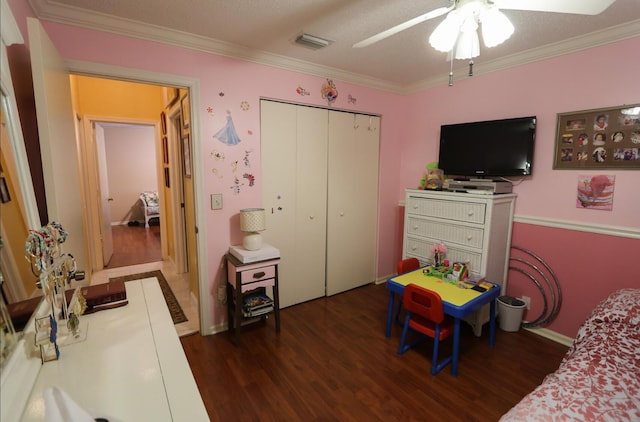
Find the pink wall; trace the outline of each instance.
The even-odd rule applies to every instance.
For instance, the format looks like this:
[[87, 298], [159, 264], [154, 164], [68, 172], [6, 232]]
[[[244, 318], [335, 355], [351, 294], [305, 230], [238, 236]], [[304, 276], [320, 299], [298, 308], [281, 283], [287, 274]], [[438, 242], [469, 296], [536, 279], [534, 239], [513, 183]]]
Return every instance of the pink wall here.
[[[546, 328], [573, 338], [579, 326], [585, 319], [596, 304], [614, 290], [629, 287], [640, 288], [640, 277], [638, 273], [638, 257], [640, 250], [640, 240], [629, 238], [547, 227], [536, 225], [515, 223], [512, 243], [534, 252], [550, 265], [557, 277], [562, 291], [563, 303], [555, 321]], [[525, 295], [531, 297], [531, 309], [524, 314], [524, 320], [533, 321], [542, 315], [543, 301], [538, 289], [530, 279], [516, 271], [511, 271], [509, 275], [507, 294], [518, 297]], [[521, 268], [527, 268], [517, 264]]]
[[[402, 208], [397, 205], [404, 197], [404, 188], [416, 186], [428, 162], [436, 161], [440, 124], [537, 114], [539, 120], [534, 175], [514, 189], [519, 194], [515, 213], [520, 216], [622, 227], [637, 231], [640, 226], [637, 216], [640, 200], [635, 183], [638, 171], [605, 171], [616, 176], [615, 204], [612, 212], [575, 209], [576, 171], [553, 171], [551, 166], [556, 113], [638, 102], [637, 92], [628, 88], [636, 86], [639, 56], [627, 54], [640, 48], [640, 36], [623, 42], [482, 76], [458, 79], [453, 87], [436, 87], [413, 95], [403, 96], [335, 81], [340, 95], [332, 107], [382, 115], [378, 252], [378, 277], [393, 274], [401, 250]], [[224, 276], [217, 265], [230, 244], [239, 242], [241, 236], [232, 220], [241, 208], [260, 205], [262, 189], [259, 158], [259, 98], [264, 97], [317, 105], [327, 105], [320, 95], [323, 78], [125, 37], [45, 22], [44, 26], [64, 58], [187, 76], [200, 80], [200, 106], [191, 112], [200, 114], [201, 146], [194, 154], [204, 167], [204, 191], [197, 193], [207, 198], [210, 193], [223, 192], [225, 208], [220, 211], [206, 211], [206, 229], [210, 269], [206, 276], [211, 286], [213, 307], [216, 285], [224, 283]], [[538, 225], [516, 224], [513, 242], [548, 257], [546, 243], [573, 245], [587, 251], [599, 250], [603, 242], [613, 248], [623, 244], [622, 258], [631, 259], [628, 250], [640, 250], [640, 240], [607, 236], [586, 235], [576, 231], [552, 229], [541, 230]], [[587, 310], [604, 295], [597, 289], [578, 290], [575, 286], [589, 276], [574, 280], [573, 273], [564, 274], [565, 268], [582, 268], [595, 262], [592, 252], [553, 255], [554, 270], [562, 271], [568, 294], [560, 317], [550, 328], [572, 337]], [[231, 194], [232, 178], [229, 163], [242, 159], [248, 149], [252, 155], [251, 171], [256, 177], [255, 187], [243, 186], [239, 195]], [[225, 146], [212, 136], [224, 125], [227, 109], [243, 142], [237, 147]], [[640, 285], [630, 265], [616, 268], [617, 280], [635, 280], [631, 284]], [[9, 0], [21, 28], [25, 27], [23, 2]], [[224, 309], [215, 309], [211, 324], [224, 320]], [[215, 162], [210, 154], [215, 151], [225, 153], [225, 163]], [[310, 92], [308, 97], [295, 93], [298, 86]], [[347, 102], [348, 94], [357, 99], [355, 105]], [[250, 106], [245, 112], [240, 105], [244, 100]], [[477, 59], [476, 70], [481, 71], [482, 59]], [[621, 61], [625, 66], [611, 66]]]
[[[552, 170], [556, 125], [556, 114], [560, 113], [636, 103], [640, 102], [637, 88], [637, 69], [640, 65], [640, 56], [628, 53], [640, 49], [640, 36], [625, 41], [485, 75], [459, 78], [452, 87], [445, 86], [431, 89], [409, 96], [407, 143], [403, 145], [401, 185], [412, 186], [421, 176], [424, 162], [437, 161], [440, 124], [536, 115], [538, 119], [533, 175], [513, 189], [518, 195], [515, 214], [520, 215], [640, 229], [638, 214], [640, 199], [637, 189], [638, 171], [594, 170], [584, 171]], [[575, 201], [578, 174], [613, 174], [616, 182], [613, 212], [603, 212], [575, 208]], [[482, 55], [475, 62], [479, 72], [482, 68]]]
[[140, 193], [144, 191], [159, 191], [156, 161], [155, 140], [155, 130], [154, 126], [137, 125], [135, 126], [108, 126], [104, 128], [109, 190], [109, 196], [114, 199], [111, 203], [111, 224], [125, 224], [133, 219], [144, 223], [144, 216], [139, 198]]

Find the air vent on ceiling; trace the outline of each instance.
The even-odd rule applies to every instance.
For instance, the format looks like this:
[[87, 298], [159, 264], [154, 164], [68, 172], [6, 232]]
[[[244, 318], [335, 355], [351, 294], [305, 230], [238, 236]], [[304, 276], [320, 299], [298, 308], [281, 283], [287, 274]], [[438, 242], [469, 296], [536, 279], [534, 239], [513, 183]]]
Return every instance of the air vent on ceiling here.
[[314, 49], [320, 49], [326, 47], [331, 44], [331, 41], [315, 36], [303, 33], [295, 38], [295, 42], [298, 44]]

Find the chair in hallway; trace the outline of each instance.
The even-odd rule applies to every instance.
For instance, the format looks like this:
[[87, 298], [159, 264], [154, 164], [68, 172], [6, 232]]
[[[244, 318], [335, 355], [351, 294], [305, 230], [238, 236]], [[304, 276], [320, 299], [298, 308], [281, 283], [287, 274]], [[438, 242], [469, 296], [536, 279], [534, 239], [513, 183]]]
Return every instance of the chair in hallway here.
[[160, 218], [160, 211], [158, 193], [157, 191], [145, 191], [140, 194], [140, 199], [143, 205], [142, 210], [144, 214], [145, 224], [145, 228], [149, 228], [149, 222], [151, 218]]
[[[398, 350], [398, 354], [404, 353], [427, 336], [434, 339], [432, 359], [431, 374], [435, 375], [453, 360], [451, 354], [439, 363], [438, 358], [440, 342], [450, 336], [453, 332], [453, 320], [444, 314], [442, 300], [439, 294], [414, 284], [409, 284], [404, 288], [403, 300], [406, 311], [406, 315], [400, 344]], [[409, 328], [416, 331], [422, 335], [409, 344], [407, 344], [407, 337]]]

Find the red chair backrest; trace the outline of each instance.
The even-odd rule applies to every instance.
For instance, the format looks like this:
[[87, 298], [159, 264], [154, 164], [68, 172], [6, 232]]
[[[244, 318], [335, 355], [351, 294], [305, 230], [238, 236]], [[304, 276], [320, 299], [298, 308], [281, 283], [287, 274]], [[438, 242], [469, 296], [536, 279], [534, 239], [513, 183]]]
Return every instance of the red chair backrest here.
[[439, 294], [433, 291], [426, 289], [415, 284], [409, 284], [404, 288], [403, 305], [408, 311], [412, 313], [439, 324], [443, 322], [444, 318], [444, 314], [442, 300]]
[[420, 263], [418, 259], [416, 258], [409, 258], [402, 260], [398, 263], [397, 268], [397, 273], [398, 275], [413, 271], [419, 268], [420, 267]]

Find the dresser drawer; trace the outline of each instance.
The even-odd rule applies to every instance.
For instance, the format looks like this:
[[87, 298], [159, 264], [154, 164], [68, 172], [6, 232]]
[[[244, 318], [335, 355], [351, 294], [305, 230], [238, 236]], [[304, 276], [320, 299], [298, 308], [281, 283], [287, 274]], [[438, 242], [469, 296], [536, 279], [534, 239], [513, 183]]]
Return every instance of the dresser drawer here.
[[448, 245], [450, 242], [474, 248], [482, 248], [483, 240], [484, 230], [480, 228], [470, 227], [430, 220], [422, 218], [413, 217], [409, 217], [406, 229], [408, 235], [415, 235], [438, 239]]
[[276, 266], [274, 265], [256, 268], [255, 268], [241, 272], [241, 284], [245, 284], [252, 283], [262, 280], [270, 279], [275, 278]]
[[406, 206], [407, 213], [412, 214], [464, 222], [483, 224], [485, 223], [485, 218], [486, 204], [482, 203], [453, 201], [445, 200], [437, 200], [410, 196], [407, 201]]
[[[481, 274], [482, 270], [482, 255], [480, 252], [468, 251], [447, 245], [448, 248], [444, 258], [452, 262], [468, 262], [470, 267], [471, 273], [475, 276], [483, 276], [486, 274]], [[420, 239], [409, 237], [405, 240], [407, 241], [406, 255], [418, 258], [421, 262], [425, 262], [432, 264], [432, 259], [431, 246], [440, 242], [429, 239]]]
[[241, 292], [243, 293], [254, 290], [258, 288], [265, 287], [273, 287], [275, 284], [275, 280], [276, 279], [273, 278], [269, 279], [259, 281], [247, 283], [243, 283], [241, 286]]

